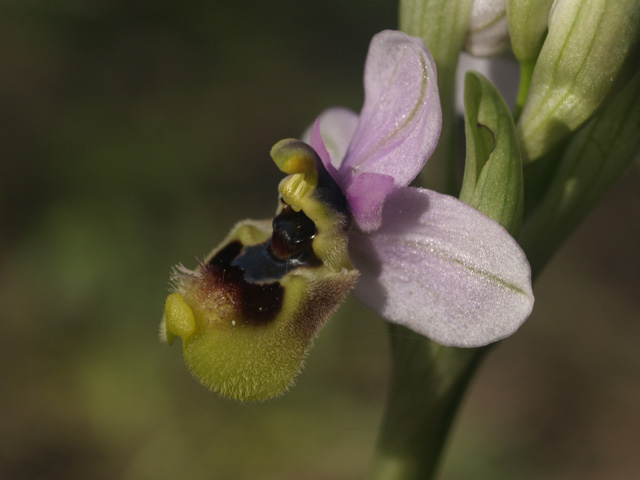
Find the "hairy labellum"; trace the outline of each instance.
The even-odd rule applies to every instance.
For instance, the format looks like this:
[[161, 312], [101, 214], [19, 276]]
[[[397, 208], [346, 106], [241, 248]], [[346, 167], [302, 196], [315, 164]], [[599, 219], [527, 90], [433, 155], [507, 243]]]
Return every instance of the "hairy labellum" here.
[[183, 355], [191, 371], [205, 386], [227, 397], [243, 400], [264, 400], [280, 394], [292, 383], [316, 334], [356, 282], [358, 275], [349, 258], [347, 238], [350, 226], [350, 216], [345, 197], [311, 148], [298, 140], [282, 140], [271, 150], [272, 157], [280, 169], [290, 175], [280, 182], [280, 203], [274, 219], [261, 221], [246, 220], [236, 225], [221, 245], [212, 251], [198, 269], [193, 271], [177, 266], [172, 279], [175, 287], [167, 299], [161, 333], [171, 344], [177, 335], [182, 338]]

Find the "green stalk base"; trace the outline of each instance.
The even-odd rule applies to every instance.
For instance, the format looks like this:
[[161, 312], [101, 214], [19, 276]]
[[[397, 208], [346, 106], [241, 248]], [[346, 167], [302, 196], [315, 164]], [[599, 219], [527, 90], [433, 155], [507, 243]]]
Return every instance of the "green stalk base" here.
[[392, 352], [392, 366], [390, 390], [383, 421], [371, 478], [375, 480], [428, 480], [434, 478], [450, 428], [463, 396], [480, 361], [489, 348], [464, 349], [442, 346], [400, 326], [390, 325], [390, 333]]

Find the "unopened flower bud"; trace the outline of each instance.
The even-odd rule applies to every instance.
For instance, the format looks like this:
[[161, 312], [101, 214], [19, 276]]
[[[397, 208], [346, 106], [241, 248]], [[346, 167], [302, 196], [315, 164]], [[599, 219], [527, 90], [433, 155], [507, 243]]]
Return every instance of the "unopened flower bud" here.
[[543, 39], [548, 26], [549, 13], [552, 6], [553, 0], [507, 0], [507, 12], [511, 44], [514, 53], [517, 59], [521, 62], [534, 62], [542, 46]]
[[638, 52], [640, 44], [640, 3], [636, 0], [555, 0], [549, 19], [549, 31], [535, 66], [528, 96], [518, 127], [524, 162], [531, 162], [548, 152], [562, 140], [581, 126], [603, 107], [606, 101], [624, 86], [638, 66]]
[[469, 23], [469, 28], [465, 42], [465, 49], [474, 56], [493, 56], [507, 51], [509, 47], [509, 33], [505, 0], [474, 0]]

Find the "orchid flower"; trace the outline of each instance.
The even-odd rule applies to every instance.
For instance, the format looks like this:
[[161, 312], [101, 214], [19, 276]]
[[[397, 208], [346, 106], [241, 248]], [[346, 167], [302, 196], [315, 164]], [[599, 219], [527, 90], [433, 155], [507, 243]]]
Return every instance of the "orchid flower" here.
[[463, 347], [483, 346], [512, 334], [530, 314], [533, 303], [529, 265], [522, 249], [502, 226], [456, 198], [409, 185], [424, 166], [436, 146], [442, 123], [435, 64], [423, 40], [395, 31], [385, 31], [373, 36], [364, 72], [365, 100], [360, 116], [342, 107], [325, 110], [300, 140], [287, 139], [276, 144], [270, 153], [280, 169], [289, 175], [279, 184], [280, 202], [274, 221], [241, 221], [195, 272], [179, 266], [173, 277], [175, 290], [167, 299], [161, 333], [170, 341], [180, 335], [186, 362], [203, 384], [231, 398], [262, 400], [279, 394], [291, 384], [317, 332], [355, 284], [355, 296], [387, 320], [405, 326], [444, 345]]

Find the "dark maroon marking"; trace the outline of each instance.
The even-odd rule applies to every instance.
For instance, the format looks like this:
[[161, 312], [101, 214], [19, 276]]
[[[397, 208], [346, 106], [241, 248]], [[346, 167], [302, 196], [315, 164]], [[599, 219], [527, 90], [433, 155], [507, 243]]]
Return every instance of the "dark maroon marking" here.
[[271, 239], [257, 245], [244, 246], [240, 241], [232, 241], [217, 252], [204, 266], [205, 278], [212, 283], [208, 287], [224, 289], [237, 305], [247, 323], [264, 324], [274, 319], [281, 310], [284, 296], [284, 289], [278, 281], [294, 269], [301, 267], [317, 267], [322, 265], [322, 261], [318, 258], [313, 250], [312, 243], [317, 233], [316, 225], [302, 211], [296, 212], [284, 201], [282, 211], [273, 219], [273, 233]]
[[276, 317], [281, 309], [284, 296], [284, 289], [278, 281], [266, 282], [251, 282], [247, 280], [245, 273], [241, 267], [232, 264], [242, 249], [242, 244], [238, 241], [234, 241], [219, 251], [204, 267], [205, 282], [210, 282], [209, 288], [217, 288], [225, 290], [240, 311], [242, 317], [246, 323], [259, 325], [268, 323]]
[[206, 264], [209, 265], [229, 266], [242, 250], [243, 246], [240, 241], [232, 241], [215, 254]]
[[243, 288], [243, 295], [240, 304], [243, 318], [249, 323], [255, 323], [264, 324], [274, 319], [281, 310], [284, 296], [284, 289], [280, 283], [276, 282], [260, 284], [253, 284], [245, 282]]

